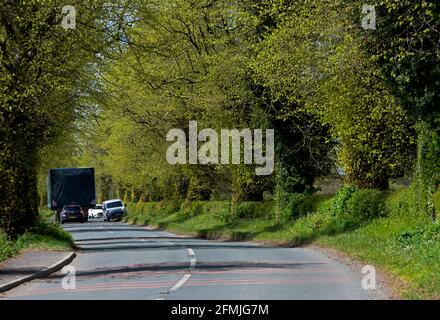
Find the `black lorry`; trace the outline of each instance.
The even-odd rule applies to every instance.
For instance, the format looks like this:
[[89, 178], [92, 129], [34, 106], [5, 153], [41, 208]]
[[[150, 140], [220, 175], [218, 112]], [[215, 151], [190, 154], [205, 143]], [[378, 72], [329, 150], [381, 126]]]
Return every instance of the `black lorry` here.
[[59, 221], [61, 212], [64, 206], [69, 205], [77, 205], [81, 207], [84, 215], [84, 221], [88, 221], [88, 209], [94, 207], [96, 203], [95, 176], [94, 168], [66, 168], [62, 169], [50, 169], [48, 173], [47, 182], [48, 204], [48, 208], [54, 211], [56, 220]]

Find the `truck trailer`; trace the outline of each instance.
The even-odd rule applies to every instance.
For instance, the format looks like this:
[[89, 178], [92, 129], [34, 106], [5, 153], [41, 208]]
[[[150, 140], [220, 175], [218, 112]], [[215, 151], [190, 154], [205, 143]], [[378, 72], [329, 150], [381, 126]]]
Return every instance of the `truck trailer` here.
[[56, 220], [59, 221], [61, 212], [64, 206], [71, 205], [77, 205], [81, 207], [84, 214], [84, 221], [88, 221], [88, 209], [94, 207], [96, 203], [95, 175], [94, 168], [63, 168], [59, 169], [50, 169], [48, 173], [47, 182], [47, 192], [48, 196], [47, 203], [49, 209], [54, 211]]

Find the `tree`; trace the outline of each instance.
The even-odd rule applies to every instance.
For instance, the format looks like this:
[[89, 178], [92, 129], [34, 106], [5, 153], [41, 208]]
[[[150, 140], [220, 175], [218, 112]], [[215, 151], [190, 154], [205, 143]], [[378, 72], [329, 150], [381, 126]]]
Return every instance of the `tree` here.
[[[172, 167], [165, 162], [166, 144], [166, 134], [170, 129], [180, 128], [188, 132], [188, 121], [197, 120], [200, 127], [217, 129], [229, 128], [264, 127], [267, 123], [266, 119], [255, 116], [258, 109], [258, 103], [253, 94], [246, 61], [248, 47], [241, 32], [244, 27], [238, 18], [230, 19], [231, 4], [227, 1], [202, 1], [197, 3], [182, 0], [177, 2], [155, 1], [153, 6], [139, 3], [136, 8], [138, 23], [127, 31], [128, 44], [114, 63], [107, 70], [104, 80], [109, 95], [103, 115], [112, 143], [107, 143], [105, 148], [109, 151], [107, 168], [123, 166], [128, 172], [136, 172], [137, 178], [128, 173], [120, 179], [126, 184], [135, 183], [136, 187], [142, 189], [149, 180], [165, 187], [170, 181], [181, 181], [183, 175], [188, 183], [179, 184], [187, 191], [186, 195], [189, 200], [209, 199], [212, 193], [216, 193], [217, 181], [228, 181], [218, 175], [228, 176], [232, 169], [219, 165], [196, 167], [192, 166]], [[239, 175], [231, 174], [236, 186], [240, 180]], [[117, 119], [124, 123], [123, 128], [118, 128]], [[246, 196], [241, 191], [240, 198], [245, 200]], [[132, 137], [131, 143], [127, 144], [127, 137]], [[123, 145], [130, 145], [130, 150], [126, 150]], [[122, 155], [116, 160], [115, 154]]]
[[[380, 74], [380, 69], [362, 48], [362, 39], [359, 35], [359, 28], [351, 20], [356, 7], [345, 3], [332, 3], [317, 1], [301, 1], [295, 5], [292, 15], [280, 24], [278, 28], [261, 43], [262, 48], [255, 60], [256, 79], [276, 100], [283, 101], [281, 112], [288, 116], [300, 112], [318, 116], [324, 127], [329, 126], [334, 137], [340, 144], [340, 158], [349, 182], [363, 188], [388, 189], [388, 178], [402, 176], [406, 164], [411, 161], [411, 138], [413, 134], [410, 121], [402, 108], [387, 88]], [[318, 149], [325, 150], [325, 144], [320, 144]]]
[[52, 139], [60, 135], [66, 127], [70, 127], [81, 111], [80, 100], [82, 88], [92, 85], [90, 74], [94, 63], [99, 63], [100, 58], [97, 53], [105, 51], [112, 39], [114, 32], [108, 29], [109, 20], [114, 19], [116, 14], [105, 9], [102, 1], [74, 1], [77, 8], [81, 7], [82, 15], [78, 17], [76, 30], [64, 30], [61, 25], [62, 13], [61, 7], [56, 6], [56, 1], [41, 1], [5, 0], [0, 5], [0, 104], [0, 192], [3, 196], [0, 201], [0, 225], [12, 238], [32, 227], [38, 214], [37, 175], [39, 150]]
[[440, 167], [440, 93], [438, 89], [440, 84], [440, 29], [439, 8], [440, 4], [436, 1], [425, 0], [416, 2], [407, 0], [398, 0], [396, 1], [373, 1], [378, 17], [378, 27], [376, 32], [364, 34], [364, 46], [369, 53], [379, 64], [390, 89], [416, 124], [417, 134], [417, 161], [415, 167], [415, 181], [417, 193], [417, 201], [420, 211], [433, 215], [433, 209], [431, 196], [440, 184], [440, 176], [438, 168]]

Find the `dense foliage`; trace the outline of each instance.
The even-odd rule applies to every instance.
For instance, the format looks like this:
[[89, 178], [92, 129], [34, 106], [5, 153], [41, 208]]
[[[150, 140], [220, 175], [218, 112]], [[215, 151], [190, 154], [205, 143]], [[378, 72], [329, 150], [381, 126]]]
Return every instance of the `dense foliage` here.
[[[231, 212], [245, 217], [250, 209], [242, 203], [274, 199], [276, 219], [299, 218], [305, 210], [301, 201], [316, 191], [316, 181], [331, 174], [338, 174], [356, 189], [356, 199], [342, 204], [351, 207], [356, 221], [367, 221], [380, 211], [380, 195], [368, 189], [388, 190], [392, 178], [411, 177], [419, 215], [438, 216], [438, 190], [440, 182], [439, 93], [439, 6], [436, 1], [373, 0], [377, 16], [376, 30], [362, 29], [362, 1], [282, 0], [199, 0], [120, 0], [109, 6], [100, 1], [72, 1], [79, 7], [78, 29], [66, 31], [59, 26], [60, 11], [53, 0], [8, 0], [0, 5], [0, 108], [0, 194], [0, 223], [10, 236], [20, 234], [35, 223], [38, 202], [37, 185], [43, 198], [45, 169], [56, 166], [93, 166], [97, 168], [99, 199], [119, 197], [129, 201], [182, 201], [187, 208], [202, 200], [231, 200]], [[166, 162], [167, 132], [175, 127], [189, 132], [189, 121], [195, 120], [201, 128], [224, 129], [275, 129], [275, 173], [270, 176], [255, 176], [255, 166], [218, 164], [172, 166]]]
[[101, 59], [98, 53], [107, 51], [113, 33], [106, 24], [115, 19], [117, 13], [109, 12], [103, 5], [105, 1], [72, 1], [83, 13], [78, 19], [77, 24], [81, 27], [74, 30], [65, 30], [62, 26], [62, 7], [58, 6], [56, 1], [48, 0], [5, 0], [0, 5], [0, 190], [0, 227], [5, 229], [10, 237], [15, 237], [24, 232], [35, 224], [38, 211], [37, 175], [40, 161], [40, 152], [52, 142], [70, 129], [78, 130], [76, 120], [83, 116], [87, 111], [86, 97], [95, 85], [95, 70]]

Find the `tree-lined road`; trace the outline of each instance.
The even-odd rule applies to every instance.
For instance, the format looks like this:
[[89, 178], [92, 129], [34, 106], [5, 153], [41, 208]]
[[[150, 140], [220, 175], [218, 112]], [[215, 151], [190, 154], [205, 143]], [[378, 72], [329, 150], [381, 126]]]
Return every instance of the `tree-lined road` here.
[[250, 243], [210, 241], [176, 236], [170, 233], [119, 223], [105, 223], [98, 220], [83, 224], [68, 224], [63, 227], [72, 234], [79, 249], [76, 258], [71, 265], [76, 269], [76, 289], [70, 290], [63, 289], [62, 281], [65, 274], [58, 272], [47, 278], [33, 281], [19, 287], [1, 296], [10, 299], [84, 299], [88, 300], [105, 299], [127, 299], [172, 300], [187, 299], [191, 300], [282, 299], [368, 299], [368, 292], [362, 289], [359, 277], [348, 267], [312, 249], [306, 248], [276, 248]]

